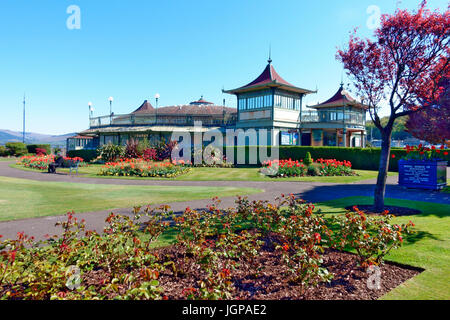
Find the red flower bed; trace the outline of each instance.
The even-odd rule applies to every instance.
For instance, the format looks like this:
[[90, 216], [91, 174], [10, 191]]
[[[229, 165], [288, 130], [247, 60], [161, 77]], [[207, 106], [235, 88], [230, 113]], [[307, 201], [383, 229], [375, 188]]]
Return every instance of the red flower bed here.
[[[22, 156], [16, 164], [29, 168], [43, 170], [47, 170], [49, 165], [55, 161], [55, 155], [33, 155], [31, 156]], [[83, 158], [79, 157], [69, 158], [71, 157], [63, 157], [64, 161], [63, 163], [63, 167], [69, 167], [69, 162], [74, 162], [79, 161], [79, 167], [88, 165], [85, 163]]]
[[321, 159], [312, 160], [314, 163], [309, 166], [303, 163], [303, 160], [294, 160], [290, 159], [286, 160], [279, 160], [267, 161], [263, 163], [263, 168], [262, 172], [270, 176], [282, 177], [303, 176], [313, 175], [322, 176], [335, 176], [352, 175], [355, 173], [351, 170], [352, 165], [350, 161], [339, 161], [335, 159]]
[[444, 148], [443, 144], [439, 149], [434, 146], [430, 147], [432, 148], [425, 147], [421, 144], [418, 146], [406, 146], [406, 151], [407, 155], [402, 159], [407, 160], [442, 160], [443, 156], [447, 156], [448, 155], [448, 151]]
[[183, 161], [175, 162], [171, 162], [167, 161], [158, 163], [157, 162], [147, 161], [141, 158], [134, 159], [130, 159], [120, 159], [119, 161], [106, 163], [99, 172], [99, 175], [108, 176], [127, 176], [150, 177], [162, 177], [171, 178], [187, 172], [191, 169], [185, 166]]

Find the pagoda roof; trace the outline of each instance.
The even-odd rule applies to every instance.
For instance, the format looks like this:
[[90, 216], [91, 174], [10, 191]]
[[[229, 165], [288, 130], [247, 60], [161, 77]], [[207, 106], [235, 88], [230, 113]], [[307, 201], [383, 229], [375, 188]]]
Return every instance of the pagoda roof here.
[[272, 64], [270, 58], [266, 67], [263, 71], [256, 79], [244, 86], [231, 90], [223, 90], [224, 93], [228, 93], [233, 94], [246, 92], [260, 90], [265, 88], [269, 88], [276, 87], [282, 88], [289, 91], [306, 94], [313, 93], [316, 91], [313, 91], [297, 87], [283, 79], [276, 71]]
[[149, 113], [151, 113], [153, 109], [154, 110], [155, 110], [154, 108], [148, 100], [145, 100], [141, 106], [139, 108], [132, 112], [132, 114]]
[[214, 105], [214, 103], [210, 102], [207, 101], [203, 99], [203, 97], [202, 95], [200, 99], [196, 101], [190, 102], [190, 105]]
[[208, 103], [194, 104], [169, 106], [160, 107], [157, 109], [152, 106], [146, 99], [143, 104], [131, 114], [154, 114], [158, 113], [158, 115], [177, 115], [175, 114], [184, 115], [216, 115], [225, 113], [228, 114], [232, 114], [237, 112], [236, 108], [232, 108], [224, 106], [217, 106], [212, 103]]
[[357, 100], [350, 96], [349, 92], [347, 91], [343, 88], [343, 84], [342, 83], [340, 87], [337, 91], [331, 98], [322, 103], [315, 105], [311, 106], [307, 106], [310, 108], [321, 109], [319, 108], [337, 107], [352, 106], [365, 109], [368, 109], [368, 106], [363, 104], [363, 103], [357, 101]]

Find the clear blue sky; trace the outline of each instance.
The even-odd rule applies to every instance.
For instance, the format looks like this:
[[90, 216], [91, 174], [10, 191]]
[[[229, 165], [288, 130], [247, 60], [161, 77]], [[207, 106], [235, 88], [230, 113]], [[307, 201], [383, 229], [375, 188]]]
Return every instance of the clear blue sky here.
[[[204, 95], [205, 99], [220, 104], [225, 97], [229, 106], [236, 106], [235, 97], [221, 94], [222, 88], [229, 89], [244, 85], [258, 76], [267, 63], [268, 49], [271, 43], [273, 63], [279, 74], [294, 85], [310, 89], [318, 87], [319, 93], [306, 98], [306, 104], [325, 100], [334, 93], [341, 80], [342, 67], [335, 59], [336, 48], [344, 45], [348, 39], [349, 31], [360, 26], [360, 34], [368, 36], [372, 34], [366, 23], [370, 15], [366, 11], [368, 7], [375, 4], [384, 12], [393, 13], [397, 0], [353, 0], [337, 1], [319, 0], [315, 1], [297, 0], [288, 1], [244, 0], [165, 1], [141, 0], [70, 0], [0, 0], [0, 129], [22, 130], [22, 99], [25, 91], [28, 100], [27, 131], [56, 134], [85, 130], [88, 125], [88, 102], [92, 100], [95, 110], [94, 115], [105, 115], [109, 112], [108, 97], [114, 96], [113, 110], [116, 114], [131, 112], [147, 98], [154, 104], [154, 93], [160, 93], [160, 106], [188, 103]], [[66, 26], [68, 5], [78, 5], [81, 10], [81, 30], [69, 30]], [[416, 8], [421, 0], [403, 0], [399, 7]], [[432, 0], [430, 8], [446, 8], [447, 0]]]

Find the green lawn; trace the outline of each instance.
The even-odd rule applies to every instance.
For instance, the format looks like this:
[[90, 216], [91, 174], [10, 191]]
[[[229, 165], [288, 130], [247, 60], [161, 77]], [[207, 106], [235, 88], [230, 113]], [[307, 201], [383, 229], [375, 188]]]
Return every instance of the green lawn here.
[[[392, 252], [387, 258], [387, 260], [422, 268], [426, 270], [417, 276], [407, 281], [383, 297], [383, 299], [450, 299], [450, 209], [450, 205], [436, 204], [427, 202], [399, 200], [395, 199], [386, 199], [386, 204], [413, 208], [421, 210], [424, 214], [413, 216], [395, 218], [395, 222], [402, 223], [411, 220], [416, 224], [417, 233], [408, 237], [404, 245], [399, 249]], [[335, 214], [344, 212], [344, 207], [357, 204], [368, 204], [372, 203], [372, 199], [368, 197], [349, 197], [319, 204], [319, 207], [326, 213], [331, 213]]]
[[130, 186], [53, 182], [43, 182], [23, 179], [0, 177], [0, 221], [64, 214], [68, 211], [83, 212], [106, 210], [150, 204], [213, 198], [218, 195], [222, 197], [256, 193], [262, 191], [254, 188], [221, 187], [141, 186]]
[[[313, 182], [336, 183], [350, 183], [364, 180], [375, 179], [378, 173], [377, 171], [361, 170], [355, 170], [358, 174], [358, 176], [341, 176], [307, 177], [272, 178], [260, 174], [258, 168], [220, 168], [198, 167], [193, 169], [188, 173], [175, 178], [171, 178], [168, 180], [188, 181], [296, 181]], [[144, 179], [153, 180], [161, 180], [162, 178], [123, 177], [105, 176], [99, 176], [97, 175], [102, 165], [91, 165], [87, 167], [79, 168], [79, 175], [85, 177], [92, 177], [110, 179], [136, 179], [140, 180]], [[24, 170], [39, 171], [12, 164], [11, 167]], [[69, 172], [69, 169], [57, 169], [57, 171], [64, 172]], [[395, 171], [388, 174], [391, 176], [398, 175]], [[167, 178], [162, 179], [167, 180]]]

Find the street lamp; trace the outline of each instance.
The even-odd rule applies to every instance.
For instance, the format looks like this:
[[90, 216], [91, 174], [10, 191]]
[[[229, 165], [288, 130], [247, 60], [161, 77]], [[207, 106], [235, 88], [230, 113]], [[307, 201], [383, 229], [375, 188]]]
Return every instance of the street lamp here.
[[112, 122], [112, 107], [113, 97], [109, 97], [108, 99], [110, 106], [110, 125]]
[[89, 112], [89, 118], [93, 117], [92, 116], [92, 112], [93, 110], [92, 106], [92, 102], [88, 102]]
[[158, 101], [160, 97], [160, 94], [158, 93], [155, 94], [156, 106], [155, 120], [155, 124], [157, 124], [157, 119], [158, 105]]
[[89, 114], [89, 126], [91, 126], [91, 120], [93, 111], [92, 102], [88, 102]]

